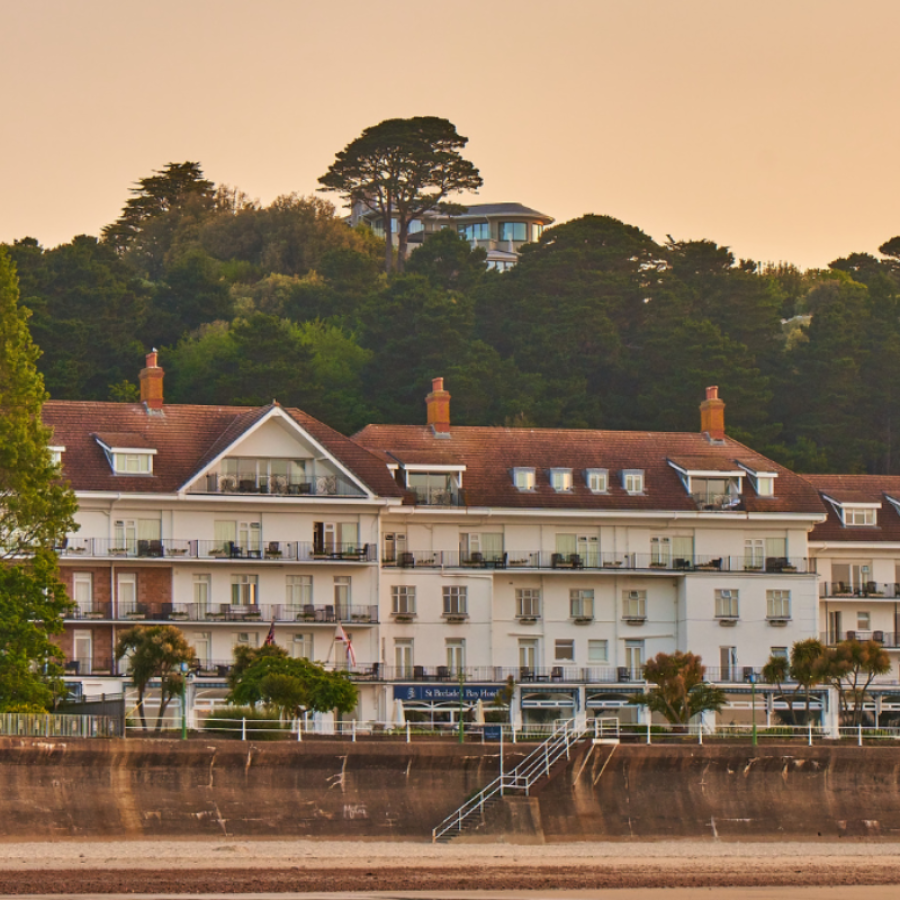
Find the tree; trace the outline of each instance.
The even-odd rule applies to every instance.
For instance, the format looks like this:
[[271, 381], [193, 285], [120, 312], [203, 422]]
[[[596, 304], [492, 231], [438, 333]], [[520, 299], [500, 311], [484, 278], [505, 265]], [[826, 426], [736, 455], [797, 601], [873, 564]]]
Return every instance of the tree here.
[[386, 237], [385, 270], [391, 272], [393, 253], [392, 232], [394, 216], [398, 225], [398, 270], [403, 271], [410, 223], [427, 212], [436, 209], [449, 195], [466, 191], [476, 191], [482, 184], [482, 178], [473, 164], [458, 153], [468, 142], [448, 120], [436, 117], [414, 117], [409, 119], [389, 119], [366, 129], [340, 152], [326, 174], [320, 177], [321, 190], [340, 192], [350, 206], [360, 204], [380, 216]]
[[[767, 684], [777, 685], [781, 694], [785, 694], [784, 683], [789, 680], [795, 682], [795, 687], [789, 696], [790, 708], [783, 716], [786, 720], [786, 724], [804, 724], [809, 720], [812, 689], [826, 681], [828, 674], [828, 665], [827, 652], [823, 643], [817, 639], [811, 638], [793, 643], [789, 658], [771, 655], [762, 672], [763, 678]], [[793, 699], [802, 691], [805, 698], [805, 716], [803, 722], [798, 722]]]
[[280, 653], [260, 653], [233, 678], [229, 702], [241, 705], [255, 706], [260, 703], [278, 710], [279, 714], [287, 718], [297, 718], [306, 712], [326, 712], [334, 710], [340, 713], [348, 713], [355, 709], [358, 699], [358, 689], [344, 672], [327, 671], [323, 666], [305, 659], [290, 659]]
[[58, 670], [53, 662], [62, 655], [49, 636], [63, 632], [62, 620], [71, 605], [59, 580], [56, 552], [68, 532], [76, 530], [74, 515], [76, 505], [73, 492], [61, 481], [49, 449], [51, 431], [42, 425], [41, 410], [47, 395], [36, 367], [39, 351], [32, 342], [27, 323], [29, 310], [19, 307], [16, 271], [6, 251], [0, 246], [0, 709], [17, 704], [51, 706]]
[[193, 231], [198, 230], [199, 223], [215, 209], [216, 195], [213, 183], [204, 178], [199, 162], [167, 163], [163, 169], [150, 176], [140, 179], [116, 222], [102, 228], [102, 239], [121, 255], [127, 255], [139, 271], [146, 272], [152, 278], [158, 278], [167, 255], [180, 236], [178, 231], [186, 226]]
[[891, 661], [887, 652], [880, 643], [873, 641], [844, 640], [826, 651], [826, 665], [827, 679], [838, 690], [841, 710], [845, 717], [850, 717], [850, 724], [857, 726], [862, 724], [865, 701], [869, 687], [876, 676], [887, 674], [891, 669]]
[[693, 717], [705, 711], [718, 711], [726, 704], [725, 692], [704, 682], [705, 668], [701, 662], [701, 657], [689, 652], [676, 651], [672, 654], [660, 653], [646, 663], [644, 670], [644, 679], [657, 685], [645, 693], [632, 698], [629, 702], [644, 706], [664, 716], [672, 724], [685, 729]]
[[160, 733], [166, 708], [172, 699], [180, 693], [184, 676], [181, 670], [181, 663], [192, 664], [197, 652], [186, 640], [180, 629], [170, 625], [155, 625], [151, 626], [134, 626], [121, 634], [116, 646], [116, 659], [127, 656], [128, 672], [138, 692], [138, 709], [143, 730], [147, 730], [144, 700], [153, 680], [159, 680], [160, 704], [155, 730]]

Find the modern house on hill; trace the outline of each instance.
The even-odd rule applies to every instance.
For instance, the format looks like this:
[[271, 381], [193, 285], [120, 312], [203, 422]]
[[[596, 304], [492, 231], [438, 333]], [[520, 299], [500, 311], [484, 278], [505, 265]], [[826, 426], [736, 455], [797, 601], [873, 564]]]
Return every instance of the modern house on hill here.
[[[419, 245], [430, 235], [446, 228], [454, 228], [473, 245], [487, 250], [487, 267], [503, 271], [513, 267], [518, 260], [520, 248], [525, 244], [539, 240], [544, 228], [554, 223], [552, 217], [518, 203], [496, 203], [470, 205], [464, 213], [452, 216], [441, 212], [430, 212], [411, 223], [409, 239], [409, 253]], [[356, 204], [350, 217], [350, 225], [362, 223], [369, 225], [376, 233], [383, 237], [385, 233], [384, 225], [378, 215], [360, 204]], [[395, 221], [392, 227], [393, 240], [396, 244], [397, 226]]]

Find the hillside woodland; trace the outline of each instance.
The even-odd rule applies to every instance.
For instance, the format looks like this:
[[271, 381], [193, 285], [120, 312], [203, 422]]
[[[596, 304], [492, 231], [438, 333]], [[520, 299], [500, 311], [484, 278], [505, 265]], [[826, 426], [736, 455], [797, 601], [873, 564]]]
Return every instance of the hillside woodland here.
[[402, 273], [384, 274], [384, 243], [366, 228], [350, 229], [329, 202], [316, 196], [283, 195], [265, 207], [234, 188], [208, 182], [197, 163], [175, 163], [137, 182], [120, 218], [97, 237], [82, 235], [51, 249], [26, 236], [7, 248], [15, 264], [47, 388], [54, 399], [133, 400], [144, 353], [157, 346], [166, 375], [166, 402], [297, 405], [347, 434], [369, 422], [421, 423], [431, 377], [443, 375], [452, 394], [454, 424], [696, 431], [703, 387], [716, 383], [728, 405], [728, 432], [798, 471], [900, 473], [900, 350], [900, 236], [871, 252], [853, 252], [818, 271], [739, 260], [712, 240], [656, 242], [638, 228], [605, 216], [589, 215], [545, 230], [540, 242], [525, 247], [517, 268], [505, 273], [486, 270], [485, 255], [447, 229], [415, 249]]

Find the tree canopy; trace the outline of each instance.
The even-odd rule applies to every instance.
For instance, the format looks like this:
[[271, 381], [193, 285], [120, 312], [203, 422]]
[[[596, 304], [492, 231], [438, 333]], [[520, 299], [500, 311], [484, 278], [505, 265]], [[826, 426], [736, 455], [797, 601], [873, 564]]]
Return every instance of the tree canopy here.
[[362, 134], [337, 153], [335, 161], [319, 180], [322, 190], [340, 192], [350, 205], [359, 204], [380, 216], [386, 237], [385, 270], [390, 273], [393, 261], [392, 230], [395, 215], [398, 224], [397, 267], [401, 272], [404, 268], [410, 222], [435, 209], [450, 195], [467, 191], [476, 191], [482, 184], [482, 178], [473, 164], [460, 155], [469, 139], [458, 134], [454, 125], [444, 118], [428, 116], [405, 119], [389, 119], [363, 130]]
[[410, 255], [404, 272], [383, 272], [386, 242], [367, 227], [349, 228], [327, 200], [287, 192], [265, 206], [233, 187], [210, 184], [197, 163], [171, 163], [139, 182], [122, 218], [101, 240], [83, 235], [50, 250], [27, 236], [7, 248], [18, 272], [47, 388], [53, 397], [88, 400], [133, 399], [144, 353], [158, 346], [167, 374], [166, 401], [242, 405], [273, 400], [300, 407], [349, 434], [370, 422], [421, 423], [431, 378], [443, 375], [453, 396], [454, 424], [695, 431], [699, 428], [697, 405], [706, 385], [717, 384], [727, 404], [727, 432], [797, 472], [900, 473], [900, 236], [848, 253], [825, 269], [805, 271], [742, 260], [712, 239], [657, 241], [638, 227], [604, 215], [589, 215], [545, 229], [539, 241], [523, 246], [518, 265], [508, 272], [488, 271], [484, 249], [473, 248], [451, 228], [430, 236]]
[[693, 717], [705, 711], [718, 711], [726, 704], [725, 692], [705, 682], [705, 669], [702, 665], [701, 657], [689, 652], [677, 651], [671, 654], [661, 652], [645, 664], [643, 673], [646, 680], [655, 685], [646, 692], [631, 698], [629, 702], [646, 707], [664, 716], [669, 723], [685, 728]]
[[51, 432], [41, 422], [41, 408], [47, 396], [37, 366], [39, 351], [33, 343], [28, 328], [29, 311], [20, 306], [15, 268], [6, 251], [0, 246], [0, 711], [11, 706], [50, 707], [59, 688], [59, 649], [50, 638], [63, 631], [63, 616], [72, 606], [58, 577], [56, 550], [68, 532], [74, 531], [75, 498], [68, 486], [62, 482], [50, 452]]

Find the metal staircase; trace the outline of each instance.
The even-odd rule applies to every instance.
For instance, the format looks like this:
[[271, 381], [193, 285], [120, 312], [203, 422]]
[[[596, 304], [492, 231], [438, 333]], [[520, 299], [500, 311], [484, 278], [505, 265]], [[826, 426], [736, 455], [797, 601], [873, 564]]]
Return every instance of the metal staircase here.
[[518, 791], [528, 797], [533, 786], [543, 778], [549, 778], [552, 766], [564, 756], [569, 760], [571, 748], [579, 741], [589, 736], [593, 737], [595, 743], [618, 743], [619, 733], [619, 720], [615, 718], [594, 719], [589, 728], [583, 720], [565, 720], [559, 723], [549, 737], [508, 773], [503, 773], [441, 822], [433, 831], [433, 842], [447, 842], [462, 833], [476, 814], [483, 821], [484, 813], [509, 792]]

